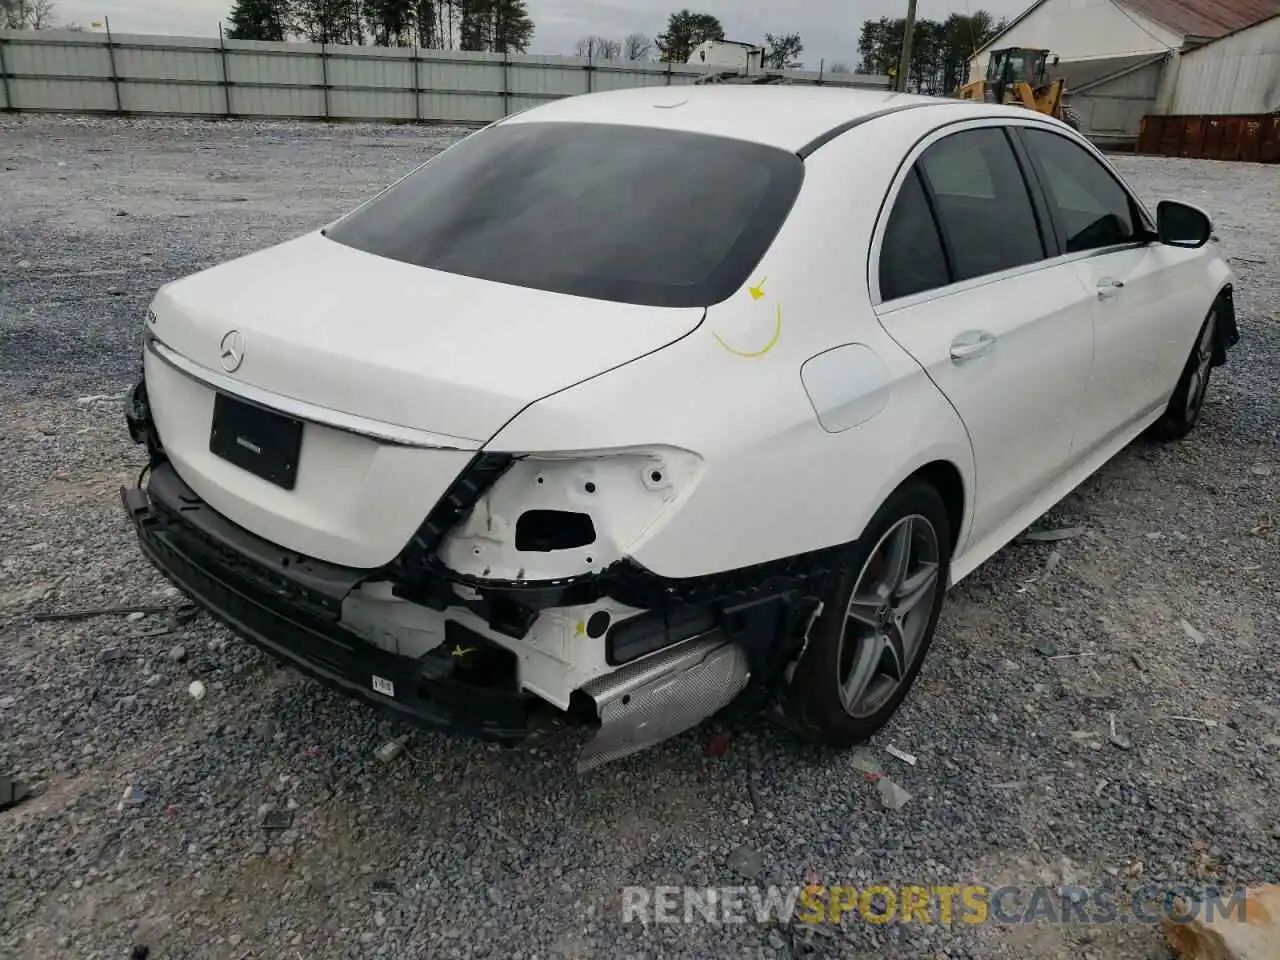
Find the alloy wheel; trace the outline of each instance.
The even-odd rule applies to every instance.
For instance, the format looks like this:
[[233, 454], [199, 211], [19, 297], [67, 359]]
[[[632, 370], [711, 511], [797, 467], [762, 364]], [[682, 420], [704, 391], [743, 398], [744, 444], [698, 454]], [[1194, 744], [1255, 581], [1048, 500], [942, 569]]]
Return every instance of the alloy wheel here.
[[847, 608], [840, 647], [838, 677], [842, 705], [850, 717], [863, 718], [878, 712], [908, 677], [928, 628], [939, 584], [940, 556], [938, 534], [928, 519], [917, 514], [902, 518], [881, 537], [858, 576]]

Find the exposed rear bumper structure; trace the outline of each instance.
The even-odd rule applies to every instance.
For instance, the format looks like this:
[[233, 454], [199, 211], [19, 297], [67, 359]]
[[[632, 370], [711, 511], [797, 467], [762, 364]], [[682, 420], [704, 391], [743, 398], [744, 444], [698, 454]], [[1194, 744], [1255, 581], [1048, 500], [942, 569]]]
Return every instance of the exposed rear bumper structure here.
[[136, 528], [142, 550], [158, 569], [205, 608], [259, 648], [323, 682], [428, 726], [491, 740], [517, 742], [526, 735], [527, 700], [514, 686], [514, 655], [468, 630], [460, 642], [483, 647], [494, 677], [505, 674], [493, 661], [511, 658], [510, 684], [504, 687], [469, 683], [459, 677], [445, 650], [416, 659], [385, 652], [346, 629], [340, 622], [342, 600], [369, 572], [332, 566], [289, 553], [233, 525], [204, 504], [182, 481], [169, 463], [161, 463], [153, 470], [147, 487], [122, 490], [124, 506]]
[[[396, 562], [379, 569], [343, 567], [298, 554], [245, 530], [214, 509], [188, 486], [168, 459], [151, 416], [145, 383], [139, 382], [125, 406], [130, 436], [147, 447], [152, 466], [147, 486], [122, 490], [122, 500], [147, 558], [192, 599], [262, 650], [328, 685], [430, 728], [511, 744], [525, 738], [532, 696], [522, 683], [521, 651], [541, 613], [606, 595], [646, 612], [615, 622], [599, 640], [604, 660], [613, 670], [573, 689], [601, 728], [579, 759], [580, 772], [639, 751], [691, 728], [751, 690], [761, 693], [785, 663], [795, 624], [811, 610], [806, 582], [822, 574], [831, 558], [823, 553], [686, 581], [667, 581], [625, 560], [598, 574], [551, 582], [472, 582], [443, 568], [435, 556], [440, 539], [469, 512], [485, 489], [512, 462], [509, 456], [479, 454], [436, 505]], [[366, 585], [389, 582], [400, 599], [432, 612], [443, 629], [444, 643], [418, 656], [374, 644], [343, 619], [344, 603]], [[465, 610], [476, 630], [459, 622]], [[461, 659], [450, 654], [460, 646], [469, 654]]]

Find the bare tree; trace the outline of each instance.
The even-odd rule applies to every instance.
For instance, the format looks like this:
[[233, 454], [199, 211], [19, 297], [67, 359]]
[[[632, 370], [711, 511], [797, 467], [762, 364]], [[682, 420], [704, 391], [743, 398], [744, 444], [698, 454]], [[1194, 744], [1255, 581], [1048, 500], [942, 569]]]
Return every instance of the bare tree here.
[[623, 59], [630, 61], [649, 60], [654, 50], [654, 42], [647, 34], [636, 32], [628, 35], [623, 42]]
[[836, 61], [830, 65], [829, 72], [832, 74], [849, 74], [853, 72], [847, 64], [841, 61]]
[[616, 60], [621, 56], [622, 46], [618, 41], [598, 36], [589, 36], [579, 40], [575, 47], [575, 55], [581, 58], [593, 60]]
[[764, 58], [766, 66], [776, 69], [797, 69], [802, 67], [799, 57], [803, 49], [803, 44], [799, 33], [794, 33], [776, 36], [766, 32], [766, 50]]
[[10, 29], [50, 29], [56, 26], [54, 0], [0, 0], [0, 26]]

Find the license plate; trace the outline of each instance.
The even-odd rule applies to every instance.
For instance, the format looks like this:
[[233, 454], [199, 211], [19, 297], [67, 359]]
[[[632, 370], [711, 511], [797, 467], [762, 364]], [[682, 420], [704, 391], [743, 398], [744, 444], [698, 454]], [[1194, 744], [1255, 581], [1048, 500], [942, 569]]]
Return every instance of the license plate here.
[[215, 397], [209, 446], [212, 453], [284, 489], [292, 490], [296, 483], [303, 429], [302, 421], [240, 400], [219, 392]]

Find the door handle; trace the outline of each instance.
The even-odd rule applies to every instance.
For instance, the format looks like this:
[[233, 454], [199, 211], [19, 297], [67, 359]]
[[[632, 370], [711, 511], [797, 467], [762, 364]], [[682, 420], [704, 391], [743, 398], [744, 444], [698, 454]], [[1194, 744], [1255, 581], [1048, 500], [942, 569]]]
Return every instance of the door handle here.
[[966, 331], [955, 338], [950, 345], [949, 352], [950, 359], [956, 363], [960, 363], [979, 358], [989, 353], [996, 343], [996, 337], [988, 332], [984, 331]]
[[1105, 300], [1116, 296], [1125, 285], [1123, 281], [1112, 278], [1104, 278], [1099, 281], [1097, 285], [1098, 295], [1099, 299]]

